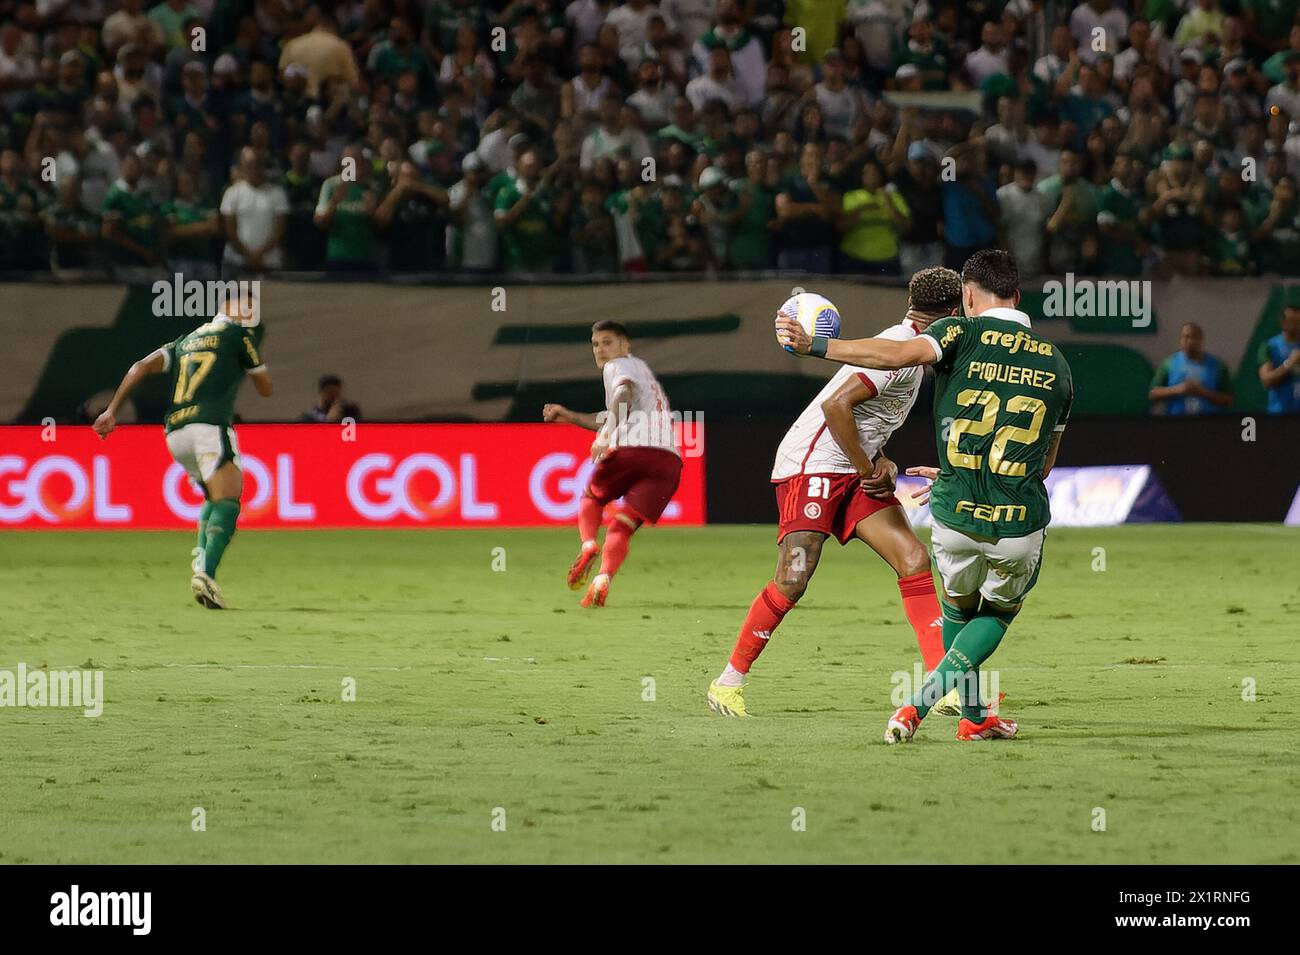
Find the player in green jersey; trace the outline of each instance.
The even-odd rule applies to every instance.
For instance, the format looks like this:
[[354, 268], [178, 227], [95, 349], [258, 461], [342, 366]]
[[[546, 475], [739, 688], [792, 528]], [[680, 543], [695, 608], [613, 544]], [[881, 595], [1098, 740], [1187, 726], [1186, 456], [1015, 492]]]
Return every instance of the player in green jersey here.
[[942, 467], [909, 469], [907, 473], [931, 478], [932, 554], [943, 583], [943, 640], [946, 654], [911, 700], [889, 719], [885, 742], [909, 741], [932, 706], [956, 685], [963, 704], [957, 739], [1011, 738], [1018, 731], [1015, 723], [990, 712], [979, 697], [978, 667], [993, 653], [1037, 579], [1050, 511], [1044, 480], [1055, 462], [1074, 396], [1070, 369], [1058, 347], [1032, 330], [1028, 316], [1019, 309], [1019, 275], [1011, 254], [1000, 250], [983, 250], [969, 257], [962, 270], [964, 316], [937, 320], [914, 339], [897, 341], [880, 338], [849, 340], [810, 338], [796, 322], [777, 318], [778, 338], [797, 352], [849, 364], [887, 370], [933, 364], [936, 371], [935, 426]]
[[132, 364], [108, 406], [94, 424], [94, 430], [105, 439], [117, 426], [116, 415], [123, 402], [146, 376], [168, 373], [171, 402], [164, 419], [166, 441], [171, 455], [204, 491], [205, 501], [200, 511], [191, 588], [196, 601], [209, 609], [224, 609], [226, 602], [215, 580], [217, 567], [234, 533], [241, 506], [242, 475], [232, 423], [235, 399], [245, 374], [249, 374], [258, 393], [266, 398], [272, 394], [272, 380], [258, 352], [257, 304], [250, 294], [243, 292], [229, 297], [215, 318]]

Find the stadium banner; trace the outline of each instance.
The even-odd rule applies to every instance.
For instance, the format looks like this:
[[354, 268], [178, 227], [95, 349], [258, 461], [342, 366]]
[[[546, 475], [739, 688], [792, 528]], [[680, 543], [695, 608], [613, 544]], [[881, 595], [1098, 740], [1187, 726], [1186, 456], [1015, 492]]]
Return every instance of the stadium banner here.
[[[577, 427], [551, 424], [299, 424], [239, 426], [235, 434], [245, 478], [240, 528], [522, 527], [567, 524], [575, 520], [580, 499], [594, 466], [589, 455], [593, 434]], [[197, 519], [203, 496], [168, 452], [160, 426], [123, 426], [103, 441], [88, 427], [0, 426], [0, 528], [45, 529], [191, 529]], [[703, 421], [676, 421], [678, 447], [686, 449], [680, 487], [660, 520], [664, 524], [697, 525], [705, 521], [705, 478]]]
[[[1050, 500], [1053, 527], [1086, 527], [1113, 526], [1128, 523], [1181, 522], [1182, 518], [1148, 465], [1124, 465], [1120, 466], [1071, 467], [1055, 467], [1045, 481]], [[916, 503], [911, 494], [925, 488], [929, 482], [919, 478], [900, 476], [896, 494], [903, 503], [912, 527], [929, 527], [931, 522], [930, 505]]]

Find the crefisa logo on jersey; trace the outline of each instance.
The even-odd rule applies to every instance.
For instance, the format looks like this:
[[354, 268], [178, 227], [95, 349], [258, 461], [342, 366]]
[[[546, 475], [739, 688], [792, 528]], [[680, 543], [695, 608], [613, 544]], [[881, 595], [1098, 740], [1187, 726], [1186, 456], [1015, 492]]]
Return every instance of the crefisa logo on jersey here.
[[234, 301], [240, 324], [252, 328], [260, 324], [260, 280], [185, 280], [183, 273], [175, 273], [170, 280], [159, 280], [153, 283], [152, 312], [156, 318], [210, 318], [225, 310], [226, 303]]

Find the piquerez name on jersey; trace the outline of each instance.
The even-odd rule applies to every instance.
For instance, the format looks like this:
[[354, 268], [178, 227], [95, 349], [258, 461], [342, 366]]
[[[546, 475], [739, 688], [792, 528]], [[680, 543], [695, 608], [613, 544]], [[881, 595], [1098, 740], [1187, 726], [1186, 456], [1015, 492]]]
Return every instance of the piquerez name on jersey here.
[[932, 517], [944, 526], [970, 534], [996, 538], [1028, 535], [1049, 524], [1051, 508], [1041, 474], [1054, 431], [1065, 430], [1074, 394], [1070, 368], [1057, 347], [1031, 329], [1028, 315], [1015, 309], [997, 307], [976, 318], [946, 318], [930, 326], [924, 333], [936, 350], [935, 423], [941, 470], [931, 493]]
[[[921, 367], [887, 371], [843, 365], [804, 410], [785, 435], [777, 451], [771, 479], [776, 482], [800, 474], [855, 473], [856, 469], [830, 433], [821, 406], [850, 376], [858, 376], [873, 392], [872, 397], [853, 406], [853, 415], [860, 441], [867, 454], [874, 459], [896, 429], [902, 424], [915, 401], [923, 375]], [[915, 337], [918, 331], [909, 321], [887, 328], [876, 337], [903, 340]]]

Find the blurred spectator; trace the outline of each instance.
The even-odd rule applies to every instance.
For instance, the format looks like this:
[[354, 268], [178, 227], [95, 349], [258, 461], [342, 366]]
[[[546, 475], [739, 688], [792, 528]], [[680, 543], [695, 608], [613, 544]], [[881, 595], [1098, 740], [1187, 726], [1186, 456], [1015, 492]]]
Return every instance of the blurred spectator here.
[[376, 209], [375, 222], [386, 234], [388, 253], [388, 268], [395, 272], [444, 271], [446, 250], [445, 233], [447, 220], [448, 196], [445, 188], [422, 175], [414, 163], [409, 160], [402, 160], [388, 193]]
[[592, 181], [582, 186], [578, 204], [570, 220], [570, 237], [573, 247], [574, 260], [573, 271], [578, 274], [613, 273], [618, 271], [617, 244], [613, 217], [604, 209], [604, 196], [601, 187]]
[[449, 265], [456, 269], [471, 272], [488, 272], [496, 268], [498, 256], [498, 241], [496, 223], [491, 202], [485, 194], [486, 177], [484, 162], [474, 153], [469, 153], [462, 162], [462, 179], [448, 191], [449, 213], [452, 225], [448, 240]]
[[942, 181], [945, 264], [957, 270], [977, 250], [990, 246], [996, 240], [998, 211], [995, 184], [988, 173], [982, 141], [972, 140], [954, 147], [945, 158], [954, 164], [956, 175], [954, 181]]
[[61, 178], [58, 198], [55, 203], [46, 208], [43, 213], [46, 235], [49, 243], [51, 269], [56, 272], [103, 268], [104, 264], [100, 252], [100, 221], [98, 216], [83, 205], [81, 181], [74, 173]]
[[829, 274], [832, 267], [832, 251], [836, 240], [835, 225], [840, 213], [840, 198], [825, 180], [822, 164], [822, 148], [814, 143], [808, 143], [802, 148], [797, 171], [789, 174], [781, 185], [775, 201], [777, 218], [775, 225], [779, 238], [777, 265], [779, 269]]
[[221, 233], [221, 225], [217, 211], [205, 197], [200, 194], [195, 178], [188, 170], [180, 169], [175, 176], [175, 195], [163, 204], [160, 210], [169, 269], [184, 275], [186, 279], [212, 280], [217, 277], [215, 241]]
[[750, 151], [745, 160], [745, 177], [732, 181], [731, 186], [737, 197], [736, 219], [730, 235], [727, 261], [731, 267], [740, 270], [758, 270], [771, 268], [773, 264], [771, 225], [775, 210], [775, 198], [767, 180], [767, 159], [761, 151]]
[[324, 374], [319, 378], [317, 399], [312, 408], [301, 416], [302, 422], [337, 423], [347, 418], [355, 422], [360, 420], [361, 414], [359, 406], [343, 397], [343, 381], [339, 376], [332, 374]]
[[372, 166], [365, 156], [361, 146], [352, 144], [343, 151], [343, 172], [324, 181], [321, 189], [314, 219], [316, 225], [328, 234], [325, 261], [325, 268], [340, 271], [372, 271], [378, 267], [374, 237], [374, 214], [378, 204]]
[[160, 264], [161, 226], [160, 210], [152, 198], [142, 186], [144, 167], [140, 158], [133, 150], [121, 159], [121, 177], [109, 188], [104, 201], [102, 221], [104, 238], [110, 246], [114, 263], [125, 266], [144, 266]]
[[14, 268], [22, 269], [41, 268], [43, 264], [43, 230], [39, 214], [39, 194], [24, 174], [22, 158], [17, 151], [7, 149], [0, 153], [0, 256]]
[[911, 228], [911, 214], [906, 202], [896, 186], [886, 182], [884, 169], [878, 161], [870, 158], [862, 167], [860, 188], [853, 189], [843, 194], [842, 211], [838, 226], [843, 235], [839, 248], [840, 273], [895, 276], [900, 274], [899, 251], [899, 237]]
[[239, 179], [226, 190], [221, 200], [220, 211], [223, 218], [226, 238], [224, 261], [233, 270], [245, 269], [255, 272], [281, 269], [284, 264], [282, 245], [285, 237], [290, 209], [289, 200], [282, 186], [267, 181], [266, 168], [255, 150], [246, 146], [239, 155]]
[[1179, 343], [1180, 350], [1165, 360], [1156, 371], [1148, 398], [1154, 404], [1163, 404], [1164, 413], [1170, 415], [1195, 415], [1206, 414], [1230, 406], [1233, 402], [1227, 368], [1220, 360], [1203, 350], [1203, 330], [1198, 324], [1189, 322], [1182, 326]]
[[1038, 190], [1049, 202], [1049, 216], [1045, 223], [1048, 239], [1047, 270], [1054, 273], [1079, 272], [1096, 256], [1095, 228], [1097, 224], [1098, 206], [1097, 192], [1092, 183], [1082, 177], [1083, 157], [1073, 148], [1061, 152], [1059, 172], [1038, 183]]
[[338, 36], [338, 27], [333, 15], [311, 6], [306, 19], [310, 26], [308, 31], [284, 43], [278, 65], [282, 71], [292, 64], [303, 65], [306, 70], [306, 88], [309, 95], [314, 97], [328, 78], [339, 78], [354, 90], [360, 86], [360, 77], [352, 48]]
[[1030, 158], [1015, 163], [1013, 180], [996, 190], [1000, 213], [1001, 245], [1012, 253], [1021, 276], [1030, 279], [1045, 272], [1044, 241], [1044, 227], [1052, 213], [1051, 198], [1036, 188], [1037, 166]]
[[734, 112], [747, 102], [744, 88], [733, 72], [730, 53], [725, 46], [717, 46], [709, 50], [707, 70], [694, 78], [686, 86], [685, 93], [695, 111], [702, 111], [707, 103], [717, 100], [723, 103], [729, 111]]
[[1289, 414], [1300, 413], [1300, 304], [1293, 299], [1284, 306], [1280, 332], [1263, 343], [1260, 347], [1258, 355], [1260, 381], [1268, 391], [1267, 409], [1269, 414]]
[[1100, 239], [1099, 270], [1102, 274], [1131, 277], [1142, 274], [1144, 260], [1149, 253], [1150, 243], [1146, 226], [1148, 203], [1143, 196], [1144, 165], [1126, 152], [1121, 152], [1113, 162], [1110, 182], [1097, 194], [1098, 213], [1096, 218]]
[[538, 152], [529, 147], [520, 156], [515, 177], [501, 188], [495, 199], [495, 212], [497, 228], [502, 238], [505, 255], [503, 264], [509, 273], [547, 273], [553, 270], [558, 233], [553, 227], [554, 197], [549, 180], [543, 173]]
[[697, 39], [691, 48], [691, 65], [694, 72], [702, 74], [710, 71], [711, 50], [723, 48], [728, 51], [731, 66], [743, 92], [742, 101], [744, 105], [755, 106], [761, 102], [767, 78], [767, 58], [760, 41], [745, 29], [744, 19], [738, 0], [718, 0], [714, 25]]

